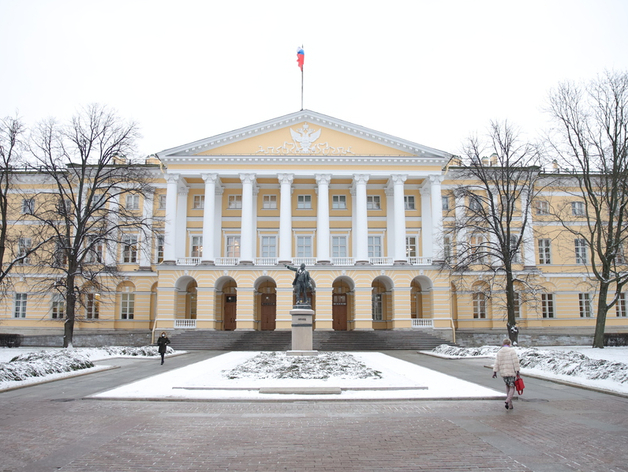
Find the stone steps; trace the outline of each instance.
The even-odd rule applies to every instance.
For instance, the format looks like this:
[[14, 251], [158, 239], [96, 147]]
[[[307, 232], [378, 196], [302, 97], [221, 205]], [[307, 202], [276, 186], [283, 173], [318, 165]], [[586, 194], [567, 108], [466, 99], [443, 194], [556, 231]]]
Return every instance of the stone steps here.
[[[313, 349], [320, 351], [374, 351], [397, 350], [430, 350], [441, 344], [453, 344], [422, 330], [393, 331], [377, 330], [375, 331], [313, 331]], [[213, 331], [196, 330], [179, 332], [170, 335], [171, 347], [177, 350], [261, 351], [284, 351], [291, 350], [292, 336], [291, 331]]]

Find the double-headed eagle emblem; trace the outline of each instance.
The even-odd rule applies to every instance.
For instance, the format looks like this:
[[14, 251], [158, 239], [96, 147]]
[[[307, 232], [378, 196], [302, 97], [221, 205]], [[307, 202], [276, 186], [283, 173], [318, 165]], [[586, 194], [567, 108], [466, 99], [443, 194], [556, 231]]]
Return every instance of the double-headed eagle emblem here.
[[290, 132], [299, 152], [302, 153], [309, 153], [315, 151], [311, 147], [314, 142], [320, 137], [322, 131], [320, 128], [316, 131], [310, 129], [308, 124], [304, 123], [302, 128], [296, 130], [296, 131], [290, 128]]

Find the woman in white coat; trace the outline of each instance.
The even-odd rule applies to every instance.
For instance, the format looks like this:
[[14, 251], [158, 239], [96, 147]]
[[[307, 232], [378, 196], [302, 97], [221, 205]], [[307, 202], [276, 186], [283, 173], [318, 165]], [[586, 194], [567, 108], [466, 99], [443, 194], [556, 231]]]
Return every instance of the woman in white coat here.
[[493, 379], [499, 373], [503, 379], [506, 386], [507, 397], [505, 404], [506, 409], [513, 409], [512, 399], [515, 391], [515, 381], [518, 374], [519, 376], [520, 366], [519, 359], [514, 348], [511, 347], [511, 342], [509, 338], [505, 338], [502, 343], [502, 347], [497, 353], [493, 369]]

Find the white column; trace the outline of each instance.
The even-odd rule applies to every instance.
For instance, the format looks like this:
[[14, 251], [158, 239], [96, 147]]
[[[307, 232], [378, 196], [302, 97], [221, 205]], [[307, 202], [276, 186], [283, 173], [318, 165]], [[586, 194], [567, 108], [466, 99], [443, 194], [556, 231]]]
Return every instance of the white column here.
[[215, 255], [215, 243], [214, 239], [215, 231], [214, 225], [215, 217], [216, 193], [216, 184], [218, 180], [218, 174], [207, 174], [203, 173], [201, 176], [205, 182], [205, 194], [203, 220], [203, 244], [202, 263], [205, 265], [214, 265]]
[[279, 263], [292, 263], [292, 203], [291, 196], [292, 190], [291, 186], [294, 176], [293, 174], [278, 174], [278, 178], [280, 185], [280, 210], [279, 259]]
[[240, 178], [242, 182], [242, 202], [241, 225], [241, 253], [240, 264], [249, 265], [253, 265], [253, 229], [254, 225], [253, 216], [253, 186], [256, 178], [255, 174], [240, 174]]
[[394, 264], [403, 264], [408, 263], [406, 251], [406, 236], [405, 213], [404, 188], [404, 183], [407, 179], [407, 175], [392, 175], [391, 180], [393, 184], [394, 220]]
[[[150, 268], [151, 264], [151, 254], [152, 256], [151, 245], [152, 239], [150, 235], [146, 230], [140, 235], [141, 239], [139, 257], [139, 264], [140, 268]], [[149, 222], [153, 215], [153, 210], [154, 198], [152, 193], [144, 193], [143, 216], [144, 221]]]
[[[107, 266], [115, 266], [117, 263], [118, 254], [122, 249], [119, 244], [111, 243], [107, 245], [105, 256], [105, 262]], [[120, 214], [118, 204], [119, 206], [120, 195], [113, 195], [109, 202], [110, 208], [114, 209], [111, 213], [112, 217], [112, 221], [109, 223], [110, 227], [118, 225], [118, 215]], [[122, 234], [117, 230], [113, 235], [113, 240], [121, 241]]]
[[316, 179], [318, 186], [317, 219], [317, 264], [330, 264], [330, 259], [329, 243], [330, 239], [329, 210], [329, 185], [331, 178], [331, 174], [316, 174]]
[[430, 182], [432, 227], [432, 254], [428, 257], [436, 258], [443, 254], [443, 228], [441, 183], [443, 179], [443, 175], [429, 175]]
[[176, 259], [175, 252], [175, 247], [177, 204], [177, 194], [179, 178], [179, 175], [169, 175], [166, 177], [167, 181], [167, 186], [165, 219], [164, 238], [164, 263], [170, 263], [174, 264]]
[[421, 256], [425, 258], [429, 257], [433, 257], [434, 248], [433, 245], [433, 221], [431, 199], [431, 188], [424, 186], [420, 187], [421, 201], [421, 216], [422, 228], [421, 232], [422, 240], [422, 251]]
[[366, 185], [369, 179], [369, 175], [359, 174], [354, 175], [355, 197], [355, 226], [353, 229], [353, 234], [356, 239], [355, 246], [356, 250], [355, 259], [356, 264], [369, 264], [368, 249], [368, 226], [367, 203], [367, 192]]
[[186, 252], [187, 240], [187, 224], [188, 196], [189, 189], [185, 186], [179, 185], [177, 193], [177, 209], [175, 222], [176, 226], [175, 231], [175, 258], [183, 258], [187, 256]]

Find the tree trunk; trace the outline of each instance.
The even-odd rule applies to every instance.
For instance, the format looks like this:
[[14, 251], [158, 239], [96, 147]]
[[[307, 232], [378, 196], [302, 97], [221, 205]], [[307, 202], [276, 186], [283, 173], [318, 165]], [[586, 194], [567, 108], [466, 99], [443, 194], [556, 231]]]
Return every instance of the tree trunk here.
[[64, 329], [63, 348], [71, 348], [73, 345], [73, 335], [75, 318], [76, 302], [76, 293], [74, 283], [75, 281], [73, 276], [66, 277], [66, 319], [64, 323]]
[[607, 297], [609, 288], [609, 284], [606, 282], [601, 282], [599, 288], [599, 295], [594, 338], [592, 347], [597, 348], [604, 348], [604, 338], [606, 318], [608, 310]]

